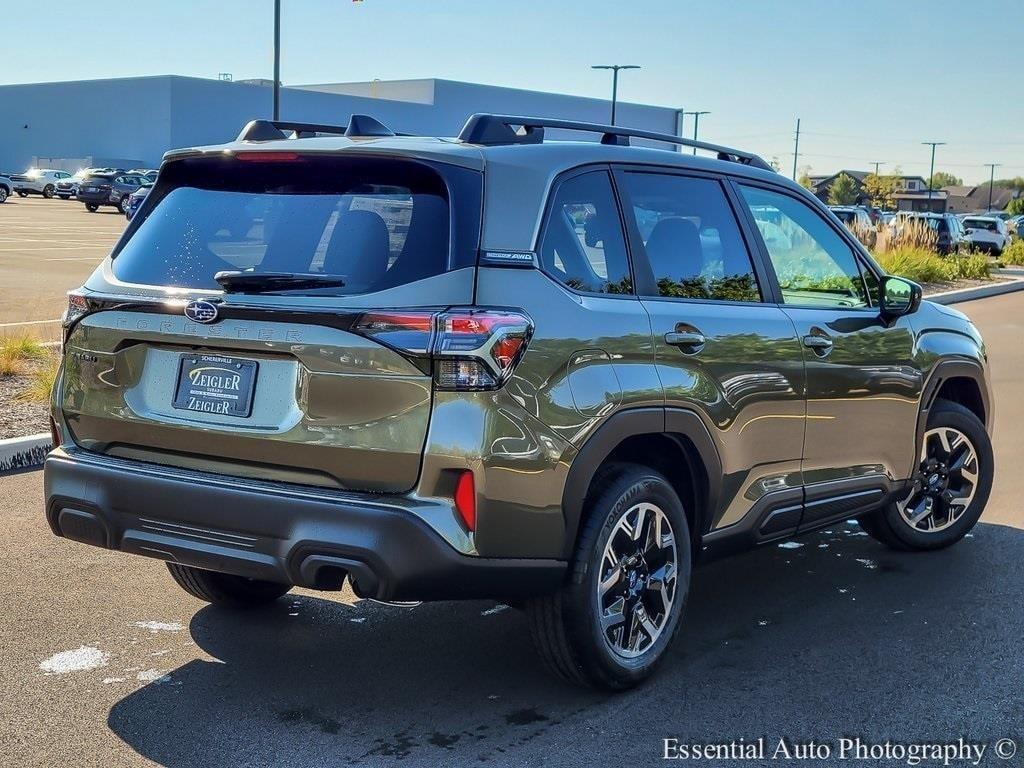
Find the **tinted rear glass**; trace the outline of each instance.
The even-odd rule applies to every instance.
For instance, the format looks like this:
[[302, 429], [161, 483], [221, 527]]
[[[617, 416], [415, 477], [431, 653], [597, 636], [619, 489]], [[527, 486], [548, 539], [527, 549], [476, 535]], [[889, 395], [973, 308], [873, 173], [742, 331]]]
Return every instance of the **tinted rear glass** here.
[[[232, 159], [185, 161], [169, 165], [152, 193], [158, 201], [113, 259], [114, 275], [125, 282], [164, 286], [219, 289], [213, 275], [226, 270], [325, 274], [343, 278], [345, 286], [306, 290], [310, 293], [344, 295], [383, 290], [442, 273], [475, 261], [475, 239], [468, 258], [465, 237], [453, 238], [451, 192], [439, 171], [418, 162], [366, 158], [320, 159], [310, 157], [291, 162], [241, 162]], [[469, 197], [470, 218], [479, 224], [479, 197]], [[455, 176], [463, 169], [450, 169]]]

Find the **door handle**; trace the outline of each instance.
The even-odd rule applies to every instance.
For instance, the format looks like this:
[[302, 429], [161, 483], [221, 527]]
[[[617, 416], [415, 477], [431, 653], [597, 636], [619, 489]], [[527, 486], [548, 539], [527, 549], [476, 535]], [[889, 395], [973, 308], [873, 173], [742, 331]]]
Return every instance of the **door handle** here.
[[667, 332], [664, 337], [667, 344], [674, 346], [686, 353], [697, 353], [702, 349], [706, 342], [706, 337], [698, 331], [681, 332], [681, 331]]
[[833, 347], [833, 342], [829, 337], [821, 335], [813, 335], [805, 335], [802, 340], [804, 346], [814, 351], [818, 355], [823, 356], [829, 353]]

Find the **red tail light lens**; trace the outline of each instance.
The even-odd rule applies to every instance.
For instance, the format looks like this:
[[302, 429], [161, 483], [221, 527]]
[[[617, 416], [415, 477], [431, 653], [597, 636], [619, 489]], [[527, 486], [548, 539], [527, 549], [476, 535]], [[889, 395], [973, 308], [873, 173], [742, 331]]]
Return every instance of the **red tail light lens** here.
[[379, 311], [363, 314], [352, 328], [356, 332], [404, 352], [433, 358], [435, 386], [441, 390], [467, 391], [497, 389], [506, 382], [522, 356], [532, 333], [532, 321], [524, 314], [513, 311], [486, 309], [453, 309], [438, 313], [414, 310]]
[[473, 472], [464, 469], [460, 474], [456, 484], [454, 496], [455, 508], [469, 532], [474, 531], [476, 526], [476, 500], [474, 479]]
[[60, 431], [54, 419], [50, 416], [49, 423], [51, 438], [53, 448], [59, 447], [62, 443]]
[[234, 156], [238, 160], [248, 162], [291, 162], [300, 160], [299, 153], [278, 151], [241, 151]]

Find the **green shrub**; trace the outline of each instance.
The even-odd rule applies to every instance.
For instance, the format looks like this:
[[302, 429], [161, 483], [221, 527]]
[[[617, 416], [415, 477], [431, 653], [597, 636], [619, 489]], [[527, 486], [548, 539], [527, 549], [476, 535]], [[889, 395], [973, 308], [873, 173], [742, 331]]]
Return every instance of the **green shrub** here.
[[904, 247], [877, 254], [874, 257], [886, 272], [918, 282], [936, 282], [953, 281], [959, 279], [984, 279], [989, 276], [990, 266], [987, 257], [981, 254], [974, 254], [941, 256], [931, 251], [920, 248]]
[[1004, 264], [1011, 265], [1024, 265], [1024, 240], [1015, 237], [1008, 246], [1003, 251], [1000, 257], [1000, 261]]

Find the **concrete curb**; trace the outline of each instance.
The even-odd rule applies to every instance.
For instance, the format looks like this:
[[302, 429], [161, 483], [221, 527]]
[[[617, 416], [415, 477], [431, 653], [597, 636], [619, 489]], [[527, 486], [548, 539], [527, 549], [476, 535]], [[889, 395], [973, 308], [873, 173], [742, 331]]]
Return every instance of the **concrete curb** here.
[[975, 300], [1024, 290], [1024, 278], [1014, 277], [1007, 281], [992, 285], [986, 285], [943, 292], [925, 296], [925, 299], [940, 304], [946, 305]]
[[23, 469], [41, 465], [46, 455], [52, 447], [51, 435], [46, 432], [33, 435], [0, 440], [0, 474], [6, 471]]

